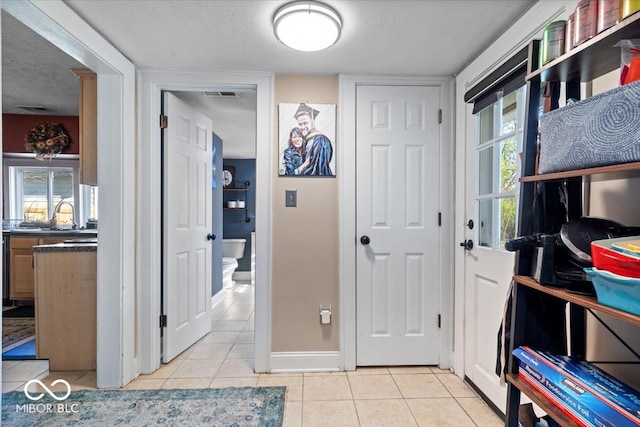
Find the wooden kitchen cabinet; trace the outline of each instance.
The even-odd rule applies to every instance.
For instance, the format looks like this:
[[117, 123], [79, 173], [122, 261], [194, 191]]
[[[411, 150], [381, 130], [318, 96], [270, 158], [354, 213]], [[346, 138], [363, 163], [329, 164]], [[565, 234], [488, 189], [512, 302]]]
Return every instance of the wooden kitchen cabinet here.
[[36, 355], [37, 359], [49, 359], [49, 367], [51, 371], [86, 370], [96, 370], [97, 317], [96, 313], [97, 303], [96, 274], [97, 276], [96, 247], [86, 246], [72, 250], [58, 248], [47, 250], [47, 247], [39, 246], [34, 253], [35, 259]]
[[97, 81], [97, 77], [95, 73], [88, 69], [73, 68], [72, 70], [79, 78], [80, 87], [79, 114], [79, 157], [80, 163], [79, 170], [80, 174], [79, 181], [81, 184], [92, 185], [97, 185]]
[[67, 238], [61, 238], [49, 237], [45, 238], [29, 237], [10, 237], [9, 295], [9, 299], [14, 300], [34, 300], [34, 271], [32, 247], [41, 244], [48, 244], [59, 243]]
[[10, 239], [10, 293], [9, 298], [12, 300], [33, 300], [34, 296], [33, 258], [31, 247], [38, 244], [38, 238], [24, 237]]

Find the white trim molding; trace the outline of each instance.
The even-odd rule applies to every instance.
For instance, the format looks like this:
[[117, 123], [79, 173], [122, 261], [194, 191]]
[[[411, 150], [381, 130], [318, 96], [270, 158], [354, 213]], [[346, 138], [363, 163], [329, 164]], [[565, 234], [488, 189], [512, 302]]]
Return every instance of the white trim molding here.
[[427, 85], [440, 87], [442, 115], [442, 124], [440, 130], [440, 198], [439, 202], [442, 219], [439, 242], [440, 266], [439, 312], [442, 318], [442, 325], [439, 336], [439, 367], [449, 369], [453, 347], [453, 332], [454, 328], [453, 307], [453, 188], [454, 155], [453, 150], [453, 79], [449, 77], [383, 77], [340, 75], [340, 96], [339, 135], [338, 156], [341, 160], [338, 165], [338, 174], [341, 178], [339, 184], [339, 240], [340, 314], [341, 324], [340, 335], [341, 369], [348, 371], [356, 370], [356, 249], [355, 245], [357, 216], [354, 194], [356, 194], [356, 89], [358, 85]]
[[212, 296], [211, 301], [211, 306], [212, 310], [218, 305], [222, 302], [224, 301], [225, 295], [225, 290], [221, 288], [216, 294]]
[[138, 205], [139, 230], [137, 244], [138, 264], [146, 267], [138, 269], [138, 323], [139, 373], [151, 373], [160, 367], [161, 346], [158, 322], [160, 311], [161, 255], [162, 249], [160, 211], [161, 177], [160, 151], [157, 147], [162, 133], [157, 121], [161, 111], [161, 91], [166, 90], [202, 92], [212, 90], [223, 90], [229, 87], [255, 89], [257, 94], [256, 135], [256, 232], [260, 237], [256, 242], [256, 276], [259, 283], [255, 292], [255, 372], [268, 372], [270, 368], [271, 318], [271, 249], [272, 245], [271, 226], [271, 207], [273, 156], [273, 73], [224, 72], [212, 71], [193, 72], [149, 69], [139, 71], [139, 128], [138, 173], [137, 186], [140, 199]]
[[273, 352], [271, 355], [271, 373], [318, 372], [336, 372], [340, 370], [341, 356], [340, 352], [334, 351], [319, 351], [315, 352]]

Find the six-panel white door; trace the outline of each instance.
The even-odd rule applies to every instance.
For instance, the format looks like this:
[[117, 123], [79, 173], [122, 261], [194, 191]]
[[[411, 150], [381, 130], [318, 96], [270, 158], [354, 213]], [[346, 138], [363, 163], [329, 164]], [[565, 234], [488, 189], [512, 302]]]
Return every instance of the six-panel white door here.
[[212, 279], [211, 242], [207, 237], [212, 229], [212, 193], [211, 186], [212, 148], [212, 123], [210, 119], [199, 113], [170, 93], [164, 93], [164, 113], [168, 118], [168, 126], [163, 133], [163, 236], [163, 312], [167, 317], [167, 325], [163, 332], [163, 347], [162, 362], [167, 363], [211, 330], [211, 307]]
[[436, 365], [439, 360], [438, 338], [439, 278], [440, 255], [438, 251], [439, 227], [438, 223], [439, 201], [439, 156], [440, 134], [438, 118], [440, 102], [440, 86], [358, 86], [357, 91], [357, 107], [356, 144], [357, 166], [357, 317], [356, 364], [360, 366], [369, 365]]

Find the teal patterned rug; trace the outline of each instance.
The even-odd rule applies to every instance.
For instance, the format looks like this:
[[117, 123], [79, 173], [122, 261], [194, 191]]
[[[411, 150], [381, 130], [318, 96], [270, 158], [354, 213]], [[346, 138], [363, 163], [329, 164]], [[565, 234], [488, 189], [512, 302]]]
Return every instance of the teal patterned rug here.
[[[55, 398], [46, 392], [38, 401], [29, 400], [23, 391], [15, 391], [2, 394], [2, 425], [15, 427], [94, 426], [170, 426], [269, 427], [280, 427], [283, 421], [285, 387], [244, 387], [246, 388], [200, 389], [133, 390], [90, 390], [74, 391], [64, 400], [56, 400], [65, 396], [62, 392], [54, 392]], [[32, 398], [39, 396], [33, 392]]]

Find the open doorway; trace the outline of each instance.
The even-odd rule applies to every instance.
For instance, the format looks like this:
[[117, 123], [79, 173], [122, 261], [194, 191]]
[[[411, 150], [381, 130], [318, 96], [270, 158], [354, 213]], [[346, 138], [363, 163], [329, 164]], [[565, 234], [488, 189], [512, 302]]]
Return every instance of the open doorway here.
[[134, 324], [135, 246], [135, 202], [135, 187], [123, 183], [135, 182], [135, 113], [135, 69], [129, 61], [77, 16], [69, 13], [67, 6], [60, 2], [35, 3], [27, 2], [3, 2], [2, 9], [81, 64], [81, 66], [95, 71], [98, 79], [98, 110], [97, 117], [98, 179], [101, 184], [98, 208], [102, 228], [110, 231], [100, 237], [101, 249], [97, 254], [97, 348], [99, 355], [96, 370], [96, 384], [98, 388], [119, 387], [129, 382], [135, 375], [135, 348], [133, 344], [135, 332], [121, 326]]
[[[163, 326], [160, 332], [162, 337], [162, 362], [167, 364], [214, 329], [232, 327], [221, 322], [227, 319], [245, 321], [254, 314], [248, 305], [241, 313], [222, 313], [220, 317], [212, 318], [211, 309], [226, 300], [226, 294], [235, 292], [236, 282], [251, 287], [251, 243], [255, 230], [255, 90], [227, 91], [193, 92], [167, 91], [162, 92], [163, 129], [162, 134], [162, 214], [163, 266], [161, 299]], [[229, 158], [229, 151], [236, 156], [245, 158]], [[253, 323], [246, 327], [253, 333]], [[245, 295], [250, 290], [243, 288]]]
[[255, 226], [256, 234], [260, 237], [256, 241], [256, 278], [255, 301], [255, 332], [254, 371], [259, 372], [269, 371], [270, 339], [269, 299], [270, 287], [270, 206], [272, 135], [272, 75], [264, 73], [243, 75], [223, 73], [184, 73], [152, 71], [142, 71], [140, 84], [142, 102], [140, 151], [146, 153], [147, 160], [140, 170], [140, 193], [149, 195], [149, 203], [142, 203], [139, 215], [146, 219], [141, 241], [143, 258], [140, 262], [151, 267], [142, 273], [141, 290], [144, 297], [139, 299], [140, 329], [138, 347], [140, 351], [140, 373], [150, 373], [160, 368], [161, 340], [157, 332], [157, 320], [160, 315], [160, 291], [150, 284], [161, 281], [161, 219], [158, 208], [163, 205], [159, 197], [153, 195], [160, 194], [161, 161], [159, 156], [149, 156], [156, 141], [160, 141], [160, 128], [156, 119], [160, 115], [161, 91], [182, 92], [237, 91], [255, 91], [256, 113], [252, 120], [255, 124], [256, 207]]
[[[227, 88], [223, 90], [211, 90], [204, 92], [176, 91], [170, 92], [212, 120], [213, 124], [213, 159], [211, 188], [212, 192], [213, 222], [212, 232], [215, 237], [213, 241], [212, 268], [213, 283], [212, 290], [214, 307], [218, 302], [217, 294], [226, 286], [231, 286], [233, 281], [250, 282], [255, 281], [255, 255], [252, 251], [255, 241], [256, 132], [256, 90], [244, 88]], [[233, 253], [233, 244], [238, 244], [239, 253]]]
[[[84, 67], [80, 63], [59, 49], [7, 12], [1, 11], [2, 30], [3, 131], [3, 264], [3, 331], [2, 360], [36, 360], [33, 258], [30, 244], [53, 243], [52, 237], [36, 233], [35, 228], [39, 228], [50, 219], [56, 206], [64, 201], [69, 212], [66, 219], [61, 217], [61, 227], [70, 219], [81, 225], [80, 216], [86, 217], [85, 206], [79, 203], [79, 193], [84, 190], [77, 180], [78, 158], [77, 151], [79, 83], [71, 69]], [[38, 161], [33, 154], [25, 152], [25, 136], [32, 127], [45, 121], [57, 122], [74, 136], [76, 147], [69, 147], [65, 153], [47, 162]], [[54, 191], [47, 191], [48, 180], [54, 181]], [[20, 234], [21, 230], [30, 231], [29, 235]]]

